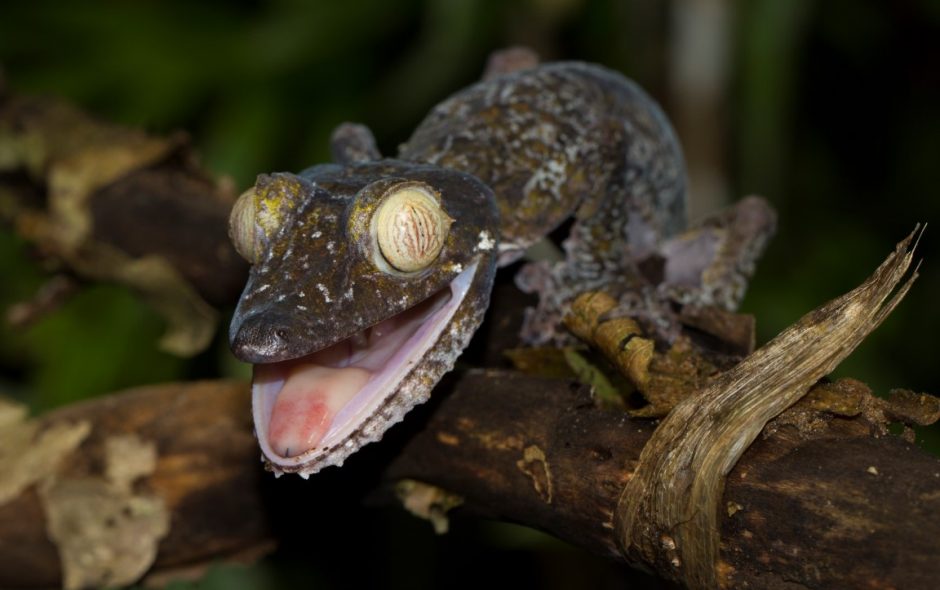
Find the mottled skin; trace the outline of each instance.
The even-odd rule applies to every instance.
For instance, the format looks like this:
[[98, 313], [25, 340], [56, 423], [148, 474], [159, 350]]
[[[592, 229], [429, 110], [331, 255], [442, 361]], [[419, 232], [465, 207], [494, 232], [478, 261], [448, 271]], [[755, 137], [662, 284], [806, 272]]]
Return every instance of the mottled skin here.
[[[281, 205], [285, 210], [260, 263], [253, 266], [230, 329], [233, 350], [240, 359], [254, 363], [285, 361], [316, 351], [410, 307], [442, 288], [470, 263], [479, 261], [470, 310], [485, 310], [493, 277], [493, 250], [478, 250], [481, 231], [493, 236], [497, 230], [492, 193], [484, 184], [466, 174], [431, 166], [391, 160], [340, 165], [330, 164], [315, 166], [298, 174], [282, 173], [259, 176], [255, 192]], [[417, 273], [388, 272], [374, 267], [371, 254], [373, 245], [364, 226], [378, 202], [378, 197], [392, 184], [404, 181], [423, 181], [439, 190], [446, 212], [461, 223], [455, 223], [435, 264]]]
[[637, 266], [656, 254], [661, 243], [686, 228], [686, 178], [681, 149], [665, 114], [641, 88], [617, 73], [593, 64], [557, 63], [495, 77], [465, 89], [434, 108], [399, 152], [403, 159], [423, 161], [472, 173], [493, 188], [500, 212], [500, 264], [506, 264], [520, 257], [528, 247], [574, 214], [576, 220], [564, 244], [565, 262], [554, 265], [530, 265], [518, 277], [522, 289], [540, 294], [540, 305], [528, 313], [522, 336], [530, 343], [539, 344], [564, 338], [559, 321], [567, 303], [584, 290], [604, 289], [617, 294], [639, 291], [648, 281]]
[[[495, 272], [495, 242], [497, 215], [491, 190], [474, 177], [453, 170], [393, 160], [316, 166], [297, 175], [285, 173], [259, 176], [255, 189], [262, 205], [258, 232], [264, 244], [263, 258], [254, 265], [231, 324], [230, 336], [233, 352], [244, 362], [269, 363], [298, 358], [344, 339], [422, 301], [445, 286], [464, 270], [476, 264], [469, 293], [432, 349], [385, 400], [380, 408], [345, 439], [309, 454], [301, 465], [281, 465], [265, 457], [274, 472], [296, 472], [306, 475], [329, 465], [341, 465], [346, 457], [365, 444], [379, 439], [388, 427], [401, 419], [410, 408], [427, 400], [433, 385], [450, 369], [484, 317]], [[424, 270], [409, 274], [375, 267], [373, 247], [366, 225], [382, 194], [392, 184], [419, 180], [438, 190], [444, 211], [461, 222], [453, 224], [436, 263]]]
[[[528, 264], [516, 279], [523, 288], [540, 294], [540, 305], [527, 316], [522, 336], [532, 344], [563, 339], [558, 320], [571, 299], [584, 290], [603, 289], [621, 300], [621, 312], [636, 315], [661, 339], [670, 340], [678, 330], [672, 306], [701, 303], [734, 308], [774, 221], [763, 202], [752, 202], [685, 233], [686, 183], [681, 148], [662, 110], [636, 85], [615, 72], [587, 63], [557, 63], [491, 76], [438, 104], [401, 148], [397, 160], [381, 160], [370, 132], [364, 126], [345, 124], [334, 133], [332, 147], [335, 164], [314, 167], [298, 175], [260, 176], [257, 188], [264, 212], [258, 226], [266, 254], [254, 268], [230, 329], [233, 349], [243, 361], [262, 363], [295, 358], [323, 348], [411, 306], [441, 288], [473, 260], [479, 263], [472, 290], [444, 334], [397, 391], [391, 393], [381, 415], [373, 416], [340, 448], [325, 449], [300, 469], [273, 465], [274, 470], [312, 473], [326, 465], [338, 463], [364, 443], [376, 439], [413, 405], [424, 400], [443, 372], [449, 370], [481, 320], [488, 301], [496, 257], [502, 266], [520, 258], [528, 247], [573, 216], [576, 220], [563, 244], [565, 259], [561, 262]], [[378, 271], [365, 254], [370, 240], [351, 220], [368, 218], [387, 179], [423, 180], [441, 192], [447, 213], [455, 220], [444, 251], [419, 280]]]
[[663, 112], [637, 85], [618, 74], [598, 66], [579, 63], [556, 63], [497, 77], [469, 87], [435, 107], [400, 151], [401, 159], [422, 161], [467, 172], [485, 181], [495, 192], [500, 215], [502, 263], [519, 257], [523, 250], [575, 213], [579, 221], [574, 229], [586, 238], [573, 245], [568, 255], [580, 262], [578, 271], [585, 277], [597, 272], [590, 263], [617, 265], [613, 243], [627, 241], [634, 249], [652, 250], [658, 241], [685, 228], [685, 175], [681, 149]]

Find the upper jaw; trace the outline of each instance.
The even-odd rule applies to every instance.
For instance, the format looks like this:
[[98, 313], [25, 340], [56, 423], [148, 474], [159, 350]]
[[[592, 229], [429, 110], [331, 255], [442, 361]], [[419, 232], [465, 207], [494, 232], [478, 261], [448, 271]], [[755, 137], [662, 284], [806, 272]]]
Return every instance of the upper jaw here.
[[[334, 297], [331, 303], [317, 306], [318, 289], [322, 284], [295, 286], [291, 292], [263, 298], [255, 297], [242, 299], [236, 308], [229, 330], [230, 349], [239, 360], [254, 364], [266, 364], [293, 360], [331, 346], [420, 303], [444, 288], [459, 275], [464, 266], [447, 263], [446, 268], [455, 270], [437, 270], [425, 277], [412, 278], [410, 283], [396, 282], [385, 276], [382, 281], [365, 276], [354, 291], [347, 281], [336, 279], [336, 286], [329, 285], [329, 293], [344, 293], [344, 297]], [[246, 288], [246, 293], [252, 291], [254, 276]], [[376, 293], [382, 293], [382, 300], [378, 299]], [[361, 291], [366, 300], [357, 296]], [[471, 264], [476, 268], [478, 261]]]
[[350, 337], [368, 327], [350, 324], [345, 331], [327, 330], [317, 331], [318, 338], [303, 333], [303, 321], [296, 318], [284, 318], [280, 314], [262, 311], [247, 316], [239, 315], [237, 310], [230, 329], [230, 346], [233, 353], [239, 360], [253, 364], [268, 364], [294, 360], [328, 347]]

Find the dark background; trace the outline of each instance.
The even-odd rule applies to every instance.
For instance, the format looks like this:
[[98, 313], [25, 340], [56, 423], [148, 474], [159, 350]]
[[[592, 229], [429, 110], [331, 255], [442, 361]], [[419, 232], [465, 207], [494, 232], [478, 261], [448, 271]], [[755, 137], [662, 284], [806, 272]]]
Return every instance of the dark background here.
[[[699, 215], [746, 194], [764, 194], [780, 212], [779, 228], [742, 308], [758, 317], [759, 341], [764, 342], [810, 309], [860, 283], [917, 221], [930, 223], [921, 244], [922, 276], [900, 309], [835, 372], [862, 379], [882, 394], [895, 387], [938, 393], [935, 340], [940, 332], [938, 255], [940, 211], [940, 2], [934, 0], [799, 0], [623, 2], [612, 0], [380, 0], [240, 2], [100, 1], [4, 3], [0, 9], [0, 62], [13, 92], [63, 95], [101, 117], [161, 134], [188, 130], [210, 169], [246, 187], [258, 172], [299, 169], [328, 158], [327, 135], [342, 120], [362, 121], [374, 130], [385, 153], [392, 153], [432, 104], [478, 78], [490, 50], [521, 43], [534, 47], [546, 59], [590, 60], [620, 70], [650, 90], [676, 122], [692, 170], [693, 213]], [[243, 588], [374, 585], [426, 587], [463, 583], [563, 587], [621, 587], [628, 584], [621, 569], [527, 529], [460, 518], [448, 537], [434, 537], [429, 526], [398, 511], [360, 508], [357, 501], [310, 506], [309, 513], [331, 513], [322, 528], [312, 516], [310, 536], [249, 569], [218, 566], [203, 587]], [[248, 373], [231, 358], [221, 336], [210, 351], [191, 361], [172, 358], [154, 348], [163, 326], [156, 314], [119, 287], [93, 286], [24, 333], [0, 325], [0, 392], [24, 401], [39, 411], [136, 384]], [[0, 228], [0, 308], [30, 296], [41, 283], [42, 271], [24, 243]], [[343, 485], [339, 475], [306, 486]], [[279, 480], [302, 498], [306, 488]], [[639, 576], [630, 587], [656, 584]]]

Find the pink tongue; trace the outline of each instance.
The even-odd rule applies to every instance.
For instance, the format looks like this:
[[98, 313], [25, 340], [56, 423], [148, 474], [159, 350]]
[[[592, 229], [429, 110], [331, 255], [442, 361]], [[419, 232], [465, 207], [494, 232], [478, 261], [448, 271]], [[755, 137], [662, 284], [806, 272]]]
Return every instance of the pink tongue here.
[[368, 382], [372, 373], [366, 369], [355, 367], [335, 368], [305, 363], [292, 367], [287, 374], [283, 387], [277, 396], [268, 425], [268, 442], [275, 452], [284, 457], [296, 456], [316, 447], [328, 431], [337, 412]]
[[295, 361], [255, 366], [255, 383], [262, 388], [279, 388], [271, 392], [276, 396], [267, 427], [268, 442], [273, 451], [282, 457], [295, 457], [317, 447], [330, 430], [338, 412], [360, 392], [374, 375], [383, 372], [393, 356], [401, 350], [429, 316], [442, 307], [450, 298], [450, 291], [443, 291], [411, 309], [392, 317], [346, 340]]

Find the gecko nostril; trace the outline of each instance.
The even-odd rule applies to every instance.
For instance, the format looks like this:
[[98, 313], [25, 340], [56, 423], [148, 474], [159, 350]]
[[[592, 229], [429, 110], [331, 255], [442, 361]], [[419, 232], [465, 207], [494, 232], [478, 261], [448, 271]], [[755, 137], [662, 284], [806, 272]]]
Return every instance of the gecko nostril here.
[[281, 360], [288, 355], [288, 348], [294, 340], [292, 330], [287, 322], [281, 318], [273, 317], [269, 314], [255, 314], [244, 317], [237, 317], [233, 320], [230, 341], [232, 352], [241, 360], [253, 363], [263, 363]]

